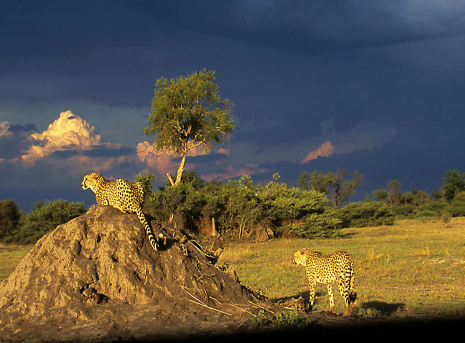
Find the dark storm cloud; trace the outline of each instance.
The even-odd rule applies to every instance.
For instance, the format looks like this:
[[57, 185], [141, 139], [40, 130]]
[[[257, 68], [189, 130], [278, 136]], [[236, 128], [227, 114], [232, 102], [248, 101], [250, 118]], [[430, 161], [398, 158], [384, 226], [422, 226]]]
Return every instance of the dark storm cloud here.
[[[9, 53], [0, 57], [4, 73], [29, 73], [46, 72], [54, 75], [42, 75], [51, 88], [55, 84], [60, 90], [56, 97], [90, 98], [96, 101], [143, 106], [149, 105], [155, 80], [164, 71], [164, 76], [173, 76], [193, 71], [194, 67], [185, 69], [179, 65], [200, 62], [200, 67], [214, 64], [221, 68], [235, 64], [234, 59], [246, 53], [258, 53], [265, 62], [269, 57], [260, 53], [268, 54], [275, 52], [261, 49], [261, 46], [299, 54], [304, 57], [312, 57], [334, 66], [341, 61], [359, 60], [361, 49], [464, 34], [463, 1], [428, 2], [424, 3], [382, 1], [372, 2], [338, 1], [292, 1], [238, 1], [232, 2], [182, 1], [176, 6], [171, 2], [137, 1], [113, 1], [107, 2], [75, 1], [3, 1], [0, 5], [0, 31], [9, 33], [0, 35], [1, 47]], [[130, 90], [125, 94], [109, 86], [117, 82], [122, 90]], [[161, 66], [163, 70], [147, 67], [152, 63]], [[133, 75], [139, 75], [139, 83], [132, 82]], [[68, 76], [74, 76], [72, 83], [63, 81]], [[277, 92], [282, 92], [278, 84]], [[280, 69], [291, 67], [283, 65]]]
[[345, 49], [353, 50], [366, 47], [381, 46], [445, 36], [462, 35], [465, 27], [463, 1], [445, 1], [440, 3], [435, 1], [414, 2], [404, 1], [355, 1], [339, 0], [329, 2], [325, 0], [311, 1], [302, 0], [289, 2], [283, 1], [264, 0], [262, 1], [245, 1], [225, 2], [213, 4], [209, 1], [194, 1], [182, 2], [182, 6], [173, 6], [169, 3], [137, 2], [133, 5], [157, 23], [172, 27], [176, 27], [175, 31], [194, 30], [203, 34], [223, 36], [233, 39], [249, 41], [254, 44], [262, 44], [311, 53]]
[[0, 159], [12, 159], [20, 157], [21, 153], [28, 149], [31, 146], [32, 142], [31, 140], [27, 139], [23, 133], [32, 130], [36, 130], [35, 125], [31, 124], [21, 125], [12, 125], [6, 121], [4, 122], [0, 122]]
[[55, 150], [51, 155], [52, 158], [69, 158], [78, 155], [80, 152], [77, 150]]
[[95, 158], [106, 157], [115, 157], [128, 156], [134, 154], [135, 154], [135, 149], [131, 148], [127, 148], [123, 147], [119, 148], [95, 147], [91, 150], [87, 150], [82, 152], [83, 155], [89, 157]]
[[19, 124], [13, 124], [9, 126], [9, 130], [14, 133], [24, 132], [33, 131], [38, 131], [36, 125], [34, 124], [27, 124], [23, 125]]
[[[439, 180], [444, 169], [459, 168], [464, 155], [465, 59], [465, 0], [423, 1], [362, 1], [340, 0], [284, 1], [262, 0], [220, 1], [26, 1], [0, 1], [0, 45], [4, 53], [0, 53], [0, 122], [21, 116], [17, 123], [33, 123], [44, 130], [63, 107], [82, 106], [79, 115], [100, 129], [103, 141], [108, 138], [117, 145], [123, 143], [131, 148], [102, 149], [79, 152], [79, 157], [87, 157], [91, 163], [101, 163], [105, 158], [133, 156], [136, 145], [147, 138], [133, 132], [140, 132], [145, 122], [134, 120], [134, 114], [149, 113], [155, 80], [163, 76], [171, 78], [205, 68], [215, 70], [221, 96], [230, 98], [236, 105], [234, 115], [236, 130], [231, 140], [228, 175], [253, 174], [254, 179], [272, 180], [265, 171], [280, 173], [282, 182], [294, 183], [300, 171], [339, 167], [357, 170], [366, 175], [366, 187], [381, 188], [391, 178], [397, 178], [408, 187], [417, 180], [415, 187], [429, 191], [434, 180]], [[10, 125], [0, 138], [0, 158], [14, 159], [32, 143], [24, 135], [34, 127]], [[298, 163], [327, 140], [335, 147], [331, 158], [319, 158], [304, 165]], [[216, 165], [224, 162], [221, 154], [189, 157], [187, 162], [206, 170], [209, 162]], [[53, 163], [68, 168], [76, 154], [73, 150], [61, 149], [53, 153]], [[128, 168], [126, 177], [130, 179], [134, 167]], [[217, 170], [212, 174], [225, 175], [225, 171]], [[415, 178], [416, 170], [426, 170]], [[2, 168], [13, 168], [5, 162]]]

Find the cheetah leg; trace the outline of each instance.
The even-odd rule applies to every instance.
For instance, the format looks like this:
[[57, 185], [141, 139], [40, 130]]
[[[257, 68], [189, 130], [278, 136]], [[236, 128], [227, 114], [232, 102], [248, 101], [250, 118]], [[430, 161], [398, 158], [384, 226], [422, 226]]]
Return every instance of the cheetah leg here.
[[338, 283], [339, 291], [345, 302], [346, 308], [344, 315], [345, 316], [350, 316], [350, 306], [349, 287], [349, 281], [345, 282], [341, 280], [342, 278], [338, 280]]
[[309, 278], [309, 311], [311, 311], [313, 307], [316, 290], [316, 282], [313, 278]]
[[336, 312], [334, 300], [332, 289], [332, 288], [331, 284], [327, 284], [327, 288], [329, 297], [330, 305], [330, 311], [335, 314]]
[[113, 207], [119, 210], [124, 213], [128, 212], [118, 203], [116, 203], [112, 205]]
[[357, 316], [358, 312], [357, 297], [357, 293], [355, 287], [355, 279], [354, 272], [352, 269], [350, 277], [350, 290], [349, 299], [352, 304], [352, 314]]

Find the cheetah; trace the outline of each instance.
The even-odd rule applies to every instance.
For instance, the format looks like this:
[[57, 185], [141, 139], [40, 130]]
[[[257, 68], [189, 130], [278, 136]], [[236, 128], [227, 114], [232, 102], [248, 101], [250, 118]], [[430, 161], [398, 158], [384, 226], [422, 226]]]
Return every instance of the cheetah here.
[[347, 252], [343, 251], [337, 251], [329, 255], [325, 255], [320, 252], [302, 249], [294, 253], [293, 265], [302, 265], [306, 267], [306, 274], [308, 279], [310, 291], [310, 310], [312, 309], [314, 302], [316, 283], [322, 283], [327, 285], [330, 304], [330, 311], [335, 314], [336, 312], [331, 284], [336, 280], [341, 294], [345, 300], [346, 308], [344, 316], [350, 316], [350, 306], [352, 303], [352, 313], [355, 314], [358, 312], [357, 303], [357, 294], [355, 289], [354, 274], [354, 263]]
[[[151, 245], [154, 250], [159, 250], [159, 245], [157, 239], [156, 239], [152, 230], [148, 224], [142, 211], [142, 207], [144, 199], [144, 191], [143, 186], [140, 182], [134, 183], [124, 179], [118, 179], [115, 181], [110, 181], [98, 173], [93, 172], [85, 175], [81, 184], [81, 185], [84, 190], [89, 188], [96, 194], [96, 200], [99, 205], [110, 205], [124, 213], [131, 212], [136, 213], [140, 221], [144, 227]], [[159, 233], [159, 238], [167, 240], [166, 239], [163, 234]]]

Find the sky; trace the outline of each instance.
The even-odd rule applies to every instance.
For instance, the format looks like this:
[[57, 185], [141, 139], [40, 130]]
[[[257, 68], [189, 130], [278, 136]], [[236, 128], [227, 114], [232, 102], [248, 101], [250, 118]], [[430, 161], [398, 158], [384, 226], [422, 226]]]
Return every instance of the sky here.
[[140, 173], [154, 173], [159, 186], [165, 184], [165, 174], [170, 170], [174, 175], [180, 160], [157, 152], [151, 147], [155, 137], [142, 134], [150, 113], [156, 79], [174, 78], [205, 69], [215, 71], [220, 96], [236, 104], [232, 116], [236, 127], [230, 141], [218, 146], [207, 156], [196, 150], [187, 158], [187, 168], [206, 180], [224, 181], [250, 175], [255, 184], [267, 184], [277, 172], [281, 182], [296, 186], [300, 172], [319, 170], [330, 173], [342, 168], [364, 174], [365, 181], [352, 200], [362, 200], [375, 189], [386, 188], [389, 180], [399, 180], [402, 193], [415, 189], [430, 192], [442, 184], [441, 179], [449, 169], [465, 170], [465, 0], [333, 0], [151, 1], [147, 0], [57, 1], [0, 0], [0, 199], [14, 199], [22, 210], [29, 211], [36, 201], [62, 199], [84, 201], [87, 207], [95, 203], [94, 194], [79, 187], [84, 174], [95, 171], [110, 179], [123, 178], [132, 180]]

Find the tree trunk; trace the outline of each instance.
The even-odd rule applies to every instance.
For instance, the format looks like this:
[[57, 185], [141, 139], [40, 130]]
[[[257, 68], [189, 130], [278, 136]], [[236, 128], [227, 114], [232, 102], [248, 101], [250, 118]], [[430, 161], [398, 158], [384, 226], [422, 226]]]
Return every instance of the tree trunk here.
[[173, 180], [173, 179], [170, 172], [167, 173], [168, 180], [169, 180], [172, 186], [177, 186], [181, 181], [182, 175], [184, 171], [185, 167], [186, 157], [187, 157], [187, 153], [183, 155], [180, 165], [178, 168], [177, 174], [176, 176], [176, 180]]

